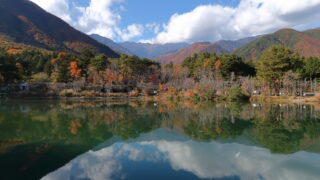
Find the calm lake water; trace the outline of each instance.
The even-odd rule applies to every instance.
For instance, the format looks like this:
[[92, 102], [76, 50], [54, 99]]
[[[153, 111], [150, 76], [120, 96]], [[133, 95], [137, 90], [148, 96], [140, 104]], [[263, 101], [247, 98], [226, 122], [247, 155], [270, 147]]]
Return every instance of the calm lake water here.
[[2, 101], [0, 103], [0, 179], [8, 180], [12, 179], [79, 180], [126, 179], [141, 180], [148, 179], [159, 180], [182, 179], [208, 179], [231, 180], [235, 179], [306, 180], [320, 180], [320, 106], [305, 105], [271, 104], [217, 104], [205, 103], [195, 104], [191, 102], [162, 104], [138, 102], [67, 101]]

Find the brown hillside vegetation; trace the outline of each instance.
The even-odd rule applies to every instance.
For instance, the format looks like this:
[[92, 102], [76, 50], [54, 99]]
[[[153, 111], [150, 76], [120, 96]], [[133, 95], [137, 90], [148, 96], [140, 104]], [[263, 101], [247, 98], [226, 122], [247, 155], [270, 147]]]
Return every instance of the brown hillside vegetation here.
[[172, 62], [176, 64], [182, 63], [183, 60], [187, 57], [191, 56], [196, 53], [203, 52], [207, 52], [212, 53], [214, 52], [219, 54], [223, 53], [227, 53], [225, 49], [220, 46], [216, 43], [211, 43], [205, 42], [203, 43], [195, 43], [191, 45], [176, 52], [171, 53], [164, 55], [163, 55], [156, 59], [156, 61], [161, 63], [163, 64], [167, 64], [171, 62]]
[[293, 50], [299, 51], [302, 55], [309, 57], [310, 56], [320, 56], [320, 40], [316, 39], [313, 38], [309, 36], [302, 33], [300, 33], [300, 36], [301, 40], [297, 43], [294, 45]]
[[192, 54], [204, 52], [221, 54], [226, 53], [230, 53], [234, 51], [236, 49], [258, 38], [258, 36], [254, 37], [249, 37], [233, 41], [234, 40], [222, 40], [212, 43], [209, 42], [195, 43], [191, 45], [177, 51], [163, 55], [155, 60], [163, 64], [167, 64], [171, 62], [177, 64], [182, 63], [183, 60], [188, 57], [194, 55]]
[[18, 43], [14, 42], [8, 37], [2, 34], [0, 34], [0, 49], [4, 49], [7, 53], [11, 54], [15, 54], [23, 52], [23, 51], [33, 49], [43, 51], [49, 51], [42, 48], [34, 47], [36, 46], [27, 45], [23, 43]]
[[61, 51], [67, 51], [78, 52], [84, 49], [88, 49], [96, 52], [103, 53], [110, 57], [118, 57], [118, 54], [113, 51], [108, 47], [99, 43], [83, 33], [74, 29], [64, 21], [53, 15], [48, 13], [35, 4], [28, 0], [0, 0], [0, 35], [8, 37], [7, 39], [15, 43], [20, 43], [50, 50]]
[[313, 56], [320, 57], [320, 28], [300, 32], [293, 29], [282, 29], [272, 34], [266, 35], [236, 50], [235, 53], [249, 61], [255, 60], [259, 58], [264, 50], [272, 46], [277, 45], [281, 45], [289, 48], [300, 53], [303, 56], [308, 57]]

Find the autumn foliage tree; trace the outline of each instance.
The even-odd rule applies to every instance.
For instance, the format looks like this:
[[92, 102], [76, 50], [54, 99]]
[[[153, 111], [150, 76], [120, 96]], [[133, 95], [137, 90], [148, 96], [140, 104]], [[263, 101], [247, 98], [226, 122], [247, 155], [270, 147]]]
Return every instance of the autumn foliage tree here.
[[72, 61], [71, 63], [70, 61], [69, 69], [71, 77], [76, 78], [80, 77], [82, 71], [78, 66], [78, 65], [77, 61]]
[[123, 76], [117, 71], [109, 69], [107, 69], [107, 70], [103, 72], [103, 75], [106, 82], [109, 83], [122, 82], [123, 80]]
[[53, 67], [53, 71], [52, 76], [53, 81], [60, 82], [69, 82], [71, 77], [70, 72], [70, 68], [69, 70], [70, 63], [74, 57], [72, 54], [62, 52], [58, 54], [57, 57], [51, 60], [51, 63]]

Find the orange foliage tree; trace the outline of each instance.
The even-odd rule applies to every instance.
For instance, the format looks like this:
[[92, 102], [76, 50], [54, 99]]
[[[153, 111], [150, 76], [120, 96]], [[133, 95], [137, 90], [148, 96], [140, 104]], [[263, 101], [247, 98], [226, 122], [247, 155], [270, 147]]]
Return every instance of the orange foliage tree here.
[[80, 77], [81, 73], [81, 69], [78, 67], [78, 63], [76, 61], [72, 61], [71, 63], [70, 61], [69, 69], [71, 77], [75, 78]]
[[107, 83], [118, 82], [122, 82], [124, 79], [120, 72], [114, 71], [115, 70], [106, 69], [108, 70], [104, 71], [103, 76], [104, 74], [104, 78]]
[[22, 64], [20, 63], [16, 63], [16, 66], [20, 75], [22, 75], [24, 71], [24, 68]]
[[217, 62], [216, 60], [215, 67], [216, 69], [220, 69], [222, 65], [221, 61], [219, 59]]
[[69, 57], [68, 57], [67, 53], [61, 52], [60, 52], [57, 57], [51, 60], [51, 64], [54, 65], [58, 63], [59, 62], [68, 60]]

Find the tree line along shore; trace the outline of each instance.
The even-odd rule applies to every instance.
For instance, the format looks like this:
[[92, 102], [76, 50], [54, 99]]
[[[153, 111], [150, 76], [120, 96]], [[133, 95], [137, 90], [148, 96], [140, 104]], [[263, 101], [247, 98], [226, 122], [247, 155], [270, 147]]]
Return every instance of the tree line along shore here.
[[262, 56], [258, 60], [248, 61], [234, 54], [222, 54], [198, 53], [185, 59], [182, 64], [171, 63], [163, 65], [149, 59], [133, 56], [123, 55], [119, 58], [109, 58], [103, 54], [95, 54], [90, 51], [85, 50], [78, 54], [63, 52], [56, 52], [36, 50], [31, 49], [12, 53], [1, 48], [0, 52], [0, 90], [1, 96], [14, 97], [24, 97], [28, 96], [37, 97], [126, 97], [155, 97], [163, 99], [179, 100], [184, 99], [199, 101], [210, 101], [215, 100], [240, 101], [247, 100], [252, 96], [257, 97], [296, 97], [311, 96], [315, 101], [319, 100], [317, 94], [320, 75], [320, 57], [304, 57], [286, 47], [280, 46], [272, 46], [263, 52]]

